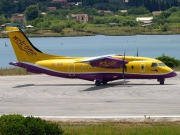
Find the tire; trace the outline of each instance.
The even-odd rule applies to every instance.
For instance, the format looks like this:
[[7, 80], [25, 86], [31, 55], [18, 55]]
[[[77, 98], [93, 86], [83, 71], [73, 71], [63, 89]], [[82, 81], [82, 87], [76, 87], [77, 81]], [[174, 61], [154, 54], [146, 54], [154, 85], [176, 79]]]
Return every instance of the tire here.
[[164, 85], [164, 81], [160, 81], [160, 85]]
[[95, 85], [98, 86], [102, 85], [101, 84], [101, 82], [99, 81], [95, 81]]
[[107, 84], [107, 81], [105, 81], [101, 82], [105, 85]]

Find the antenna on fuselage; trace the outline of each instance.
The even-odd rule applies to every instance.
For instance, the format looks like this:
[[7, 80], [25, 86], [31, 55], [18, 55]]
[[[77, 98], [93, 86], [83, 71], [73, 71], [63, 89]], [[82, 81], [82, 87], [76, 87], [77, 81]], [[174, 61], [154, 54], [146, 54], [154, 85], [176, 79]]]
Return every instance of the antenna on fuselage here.
[[8, 46], [5, 41], [5, 47], [9, 47]]
[[137, 56], [136, 54], [137, 58], [139, 55], [138, 50], [138, 46], [137, 49]]

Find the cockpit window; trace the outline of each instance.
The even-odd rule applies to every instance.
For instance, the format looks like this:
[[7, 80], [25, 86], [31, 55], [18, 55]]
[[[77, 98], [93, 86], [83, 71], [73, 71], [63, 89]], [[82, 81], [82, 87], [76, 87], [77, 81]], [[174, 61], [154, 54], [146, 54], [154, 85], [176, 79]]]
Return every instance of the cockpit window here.
[[163, 63], [158, 63], [158, 66], [167, 66]]
[[151, 67], [155, 67], [159, 65], [156, 63], [152, 63]]

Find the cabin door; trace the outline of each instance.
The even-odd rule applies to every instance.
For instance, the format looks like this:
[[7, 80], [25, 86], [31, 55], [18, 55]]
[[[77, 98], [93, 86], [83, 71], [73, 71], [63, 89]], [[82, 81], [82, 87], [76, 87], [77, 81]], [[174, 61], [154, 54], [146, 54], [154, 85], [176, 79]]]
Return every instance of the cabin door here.
[[141, 63], [140, 66], [140, 72], [145, 72], [145, 67], [146, 69], [145, 64], [146, 63]]
[[69, 63], [68, 68], [69, 77], [70, 76], [75, 76], [75, 64], [73, 63]]

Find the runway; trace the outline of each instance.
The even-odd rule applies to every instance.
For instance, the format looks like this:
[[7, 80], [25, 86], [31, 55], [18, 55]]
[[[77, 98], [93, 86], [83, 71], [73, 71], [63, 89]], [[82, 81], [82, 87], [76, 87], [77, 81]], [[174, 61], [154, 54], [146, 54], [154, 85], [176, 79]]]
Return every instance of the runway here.
[[180, 71], [176, 77], [172, 78], [166, 80], [164, 85], [160, 85], [156, 80], [122, 80], [110, 82], [106, 85], [99, 86], [95, 86], [93, 82], [75, 79], [68, 79], [60, 78], [44, 75], [13, 76], [0, 76], [0, 115], [5, 114], [21, 114], [26, 116], [33, 115], [31, 116], [56, 117], [60, 117], [64, 118], [77, 117], [75, 118], [82, 117], [109, 117], [113, 116], [124, 117], [128, 117], [135, 116], [140, 117], [145, 115], [154, 117], [158, 116], [162, 117], [165, 116], [169, 116], [180, 117]]

